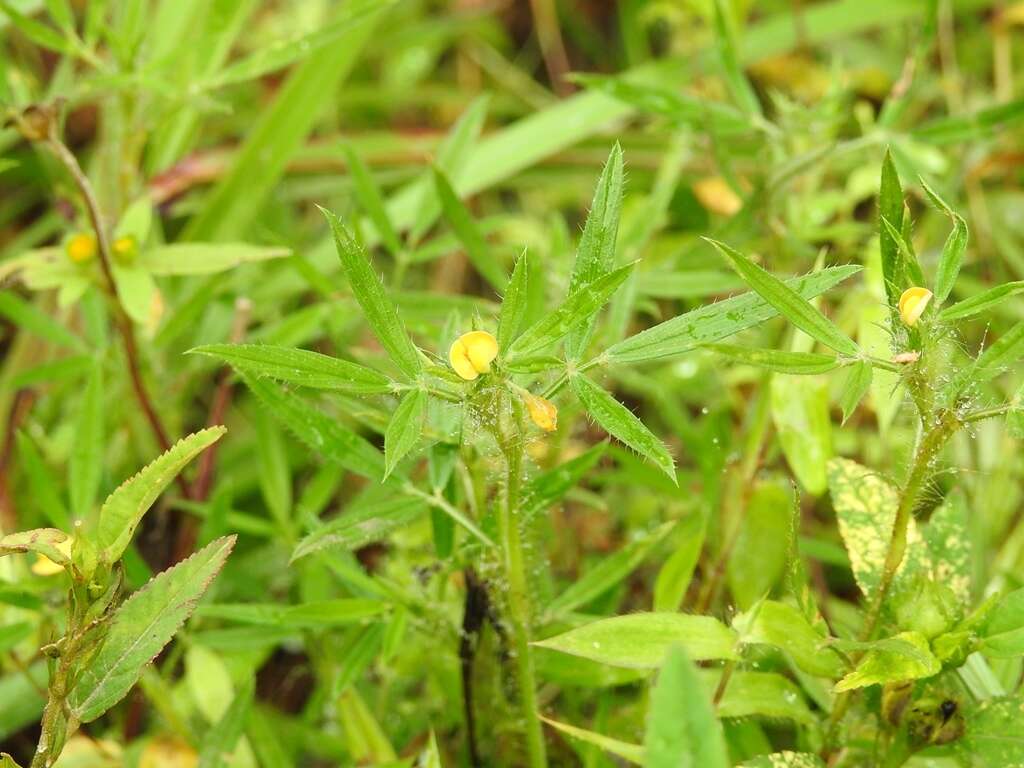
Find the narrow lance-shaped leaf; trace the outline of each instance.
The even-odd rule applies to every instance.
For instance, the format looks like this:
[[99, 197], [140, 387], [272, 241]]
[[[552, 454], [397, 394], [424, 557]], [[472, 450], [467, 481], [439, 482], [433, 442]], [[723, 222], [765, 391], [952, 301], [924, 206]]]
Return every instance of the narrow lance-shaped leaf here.
[[194, 348], [188, 352], [217, 358], [249, 374], [268, 377], [311, 388], [342, 391], [354, 394], [382, 394], [392, 391], [392, 382], [387, 376], [370, 368], [354, 363], [307, 350], [270, 345], [248, 344], [213, 344]]
[[573, 739], [598, 747], [609, 754], [620, 758], [636, 765], [642, 765], [644, 756], [644, 750], [642, 746], [612, 738], [605, 735], [556, 721], [542, 716], [541, 719], [548, 725]]
[[[597, 185], [592, 203], [579, 244], [569, 287], [569, 298], [610, 271], [614, 264], [616, 242], [623, 194], [623, 157], [621, 147], [616, 143], [609, 156]], [[590, 336], [593, 326], [593, 318], [588, 318], [583, 324], [569, 334], [566, 344], [567, 353], [572, 360], [579, 358]]]
[[[631, 363], [659, 359], [680, 354], [700, 346], [721, 340], [773, 317], [777, 314], [776, 309], [756, 293], [750, 292], [701, 307], [647, 329], [610, 347], [605, 354], [610, 362]], [[787, 280], [786, 284], [805, 299], [813, 298], [860, 271], [861, 267], [854, 265], [827, 268], [808, 275]]]
[[500, 351], [504, 353], [515, 340], [520, 330], [528, 308], [529, 298], [528, 288], [529, 262], [527, 254], [525, 250], [517, 261], [510, 279], [506, 287], [499, 316], [497, 337]]
[[417, 389], [409, 392], [402, 398], [389, 423], [385, 432], [384, 452], [385, 456], [385, 477], [391, 473], [395, 466], [418, 442], [422, 433], [428, 397], [425, 391]]
[[592, 282], [571, 296], [556, 310], [546, 315], [531, 326], [511, 344], [509, 350], [510, 354], [521, 357], [539, 352], [558, 341], [575, 328], [580, 327], [605, 304], [628, 276], [634, 265], [627, 265], [605, 275]]
[[886, 220], [897, 232], [902, 230], [904, 211], [903, 193], [899, 177], [892, 159], [891, 152], [887, 150], [882, 163], [879, 197], [879, 236], [884, 286], [889, 306], [895, 309], [902, 289], [902, 276], [905, 272], [899, 248], [888, 228], [881, 221]]
[[844, 384], [840, 400], [844, 423], [849, 419], [870, 387], [873, 376], [873, 369], [869, 361], [858, 361], [851, 366]]
[[996, 286], [980, 293], [969, 297], [940, 311], [938, 317], [942, 321], [958, 320], [973, 317], [985, 311], [992, 309], [1008, 299], [1024, 292], [1024, 280], [1011, 282]]
[[121, 700], [136, 682], [144, 669], [166, 645], [195, 608], [197, 602], [224, 564], [235, 543], [235, 536], [220, 538], [180, 563], [157, 576], [122, 604], [114, 616], [101, 649], [84, 669], [68, 700], [69, 711], [81, 722], [91, 722]]
[[858, 357], [859, 350], [855, 343], [808, 301], [778, 278], [768, 272], [731, 247], [713, 240], [708, 240], [726, 259], [746, 282], [771, 305], [800, 329], [822, 343], [849, 357]]
[[52, 343], [81, 351], [85, 350], [86, 346], [82, 339], [74, 334], [33, 304], [26, 301], [9, 291], [0, 291], [0, 314], [18, 326]]
[[645, 738], [644, 768], [728, 768], [731, 764], [727, 753], [723, 732], [696, 668], [682, 646], [675, 646], [668, 653], [651, 696]]
[[200, 750], [198, 768], [220, 768], [228, 764], [228, 760], [244, 730], [249, 713], [252, 707], [255, 693], [255, 680], [250, 677], [239, 687], [231, 704], [217, 723], [206, 733]]
[[423, 370], [423, 361], [408, 335], [397, 313], [394, 302], [388, 299], [380, 279], [371, 264], [369, 257], [348, 231], [338, 217], [325, 209], [321, 208], [333, 231], [338, 254], [354, 295], [363, 310], [367, 320], [381, 344], [394, 362], [408, 377], [414, 378]]
[[710, 344], [706, 348], [736, 362], [760, 367], [784, 374], [809, 375], [825, 373], [839, 367], [839, 361], [835, 356], [808, 352], [796, 352], [781, 350], [751, 348], [721, 344]]
[[922, 186], [932, 203], [953, 221], [953, 228], [944, 245], [940, 258], [936, 275], [934, 295], [937, 304], [943, 303], [952, 291], [961, 267], [969, 236], [967, 224], [963, 217], [954, 211], [922, 178], [921, 181]]
[[603, 389], [583, 375], [576, 375], [571, 380], [572, 389], [593, 419], [608, 433], [641, 455], [655, 463], [672, 481], [676, 482], [674, 462], [663, 442], [656, 436], [629, 410]]
[[461, 242], [472, 265], [496, 290], [500, 291], [504, 289], [508, 279], [503, 269], [496, 259], [491, 249], [468, 209], [459, 198], [447, 177], [441, 169], [435, 167], [433, 171], [434, 175], [434, 183], [444, 218]]
[[361, 206], [379, 234], [383, 243], [393, 257], [397, 257], [403, 249], [398, 233], [387, 213], [383, 197], [369, 170], [356, 151], [350, 146], [346, 145], [343, 149], [348, 170], [352, 180], [356, 196]]
[[187, 464], [207, 447], [218, 440], [226, 431], [224, 427], [218, 426], [199, 431], [183, 439], [123, 484], [109, 496], [102, 506], [96, 536], [96, 546], [107, 563], [114, 563], [128, 546], [143, 515]]

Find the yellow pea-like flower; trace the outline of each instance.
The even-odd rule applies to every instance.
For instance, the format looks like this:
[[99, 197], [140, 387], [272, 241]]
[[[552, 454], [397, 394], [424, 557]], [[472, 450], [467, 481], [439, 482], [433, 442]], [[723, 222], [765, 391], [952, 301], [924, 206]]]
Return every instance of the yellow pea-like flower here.
[[557, 429], [557, 421], [558, 411], [556, 406], [550, 401], [542, 397], [530, 394], [524, 395], [524, 401], [531, 419], [536, 425], [545, 431], [552, 432]]
[[925, 311], [934, 293], [925, 288], [914, 286], [904, 291], [899, 299], [898, 308], [901, 319], [908, 327], [913, 327]]
[[460, 336], [452, 345], [449, 352], [449, 361], [452, 367], [461, 378], [470, 381], [475, 379], [482, 373], [490, 372], [490, 363], [496, 358], [498, 351], [497, 341], [493, 335], [484, 331], [473, 331]]
[[111, 247], [114, 256], [118, 263], [125, 265], [131, 264], [134, 260], [138, 252], [137, 242], [135, 238], [131, 236], [123, 236], [115, 239]]
[[88, 233], [80, 233], [73, 236], [67, 241], [66, 248], [67, 255], [72, 262], [79, 263], [84, 263], [94, 258], [97, 252], [97, 246], [95, 236]]
[[[60, 573], [64, 570], [63, 566], [55, 562], [44, 555], [38, 555], [36, 561], [32, 564], [31, 569], [34, 574], [42, 576], [48, 576]], [[73, 539], [70, 536], [54, 546], [70, 559], [72, 549]]]

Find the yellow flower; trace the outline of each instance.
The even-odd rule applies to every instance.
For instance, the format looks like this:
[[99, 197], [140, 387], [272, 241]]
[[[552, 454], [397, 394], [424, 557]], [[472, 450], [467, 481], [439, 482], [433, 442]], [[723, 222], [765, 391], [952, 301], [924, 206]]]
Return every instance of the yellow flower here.
[[115, 258], [120, 264], [127, 265], [133, 262], [138, 250], [136, 239], [132, 236], [123, 236], [115, 239], [112, 245], [112, 251]]
[[907, 326], [913, 327], [924, 312], [934, 294], [924, 287], [911, 287], [904, 291], [899, 299], [898, 306], [900, 317]]
[[460, 336], [452, 345], [449, 352], [449, 361], [452, 367], [459, 376], [466, 380], [474, 380], [482, 373], [490, 372], [490, 364], [498, 354], [498, 345], [494, 336], [484, 331], [473, 331]]
[[[65, 568], [44, 555], [39, 554], [31, 567], [31, 571], [37, 575], [44, 576], [54, 575], [62, 572]], [[70, 560], [73, 540], [70, 536], [54, 546]]]
[[557, 407], [551, 402], [545, 398], [527, 393], [523, 398], [532, 421], [539, 427], [548, 432], [554, 432], [557, 428], [557, 418], [558, 414]]
[[89, 261], [94, 258], [97, 252], [96, 240], [94, 235], [87, 233], [80, 233], [71, 237], [68, 241], [66, 247], [67, 254], [71, 261], [77, 263], [83, 263]]

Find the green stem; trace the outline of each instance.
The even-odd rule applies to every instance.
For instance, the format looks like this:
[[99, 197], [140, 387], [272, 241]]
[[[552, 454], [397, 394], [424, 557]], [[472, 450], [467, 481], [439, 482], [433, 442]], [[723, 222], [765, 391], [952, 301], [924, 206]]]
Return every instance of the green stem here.
[[518, 512], [521, 486], [522, 446], [518, 440], [511, 440], [503, 445], [507, 468], [505, 499], [500, 511], [500, 531], [507, 585], [510, 632], [516, 661], [520, 703], [525, 729], [530, 768], [546, 768], [547, 764], [544, 736], [538, 710], [534, 666], [530, 641], [530, 617], [527, 579]]

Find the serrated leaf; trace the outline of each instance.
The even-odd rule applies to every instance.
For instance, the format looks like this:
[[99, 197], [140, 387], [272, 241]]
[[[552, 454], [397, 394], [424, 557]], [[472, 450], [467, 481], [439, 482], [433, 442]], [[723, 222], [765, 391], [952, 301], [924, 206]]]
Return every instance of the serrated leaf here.
[[891, 638], [873, 643], [855, 668], [837, 683], [834, 690], [838, 693], [877, 684], [932, 677], [941, 671], [941, 664], [931, 652], [927, 639], [918, 632], [903, 632]]
[[69, 710], [79, 721], [86, 723], [95, 720], [124, 697], [135, 683], [144, 669], [170, 640], [194, 609], [197, 602], [224, 564], [235, 543], [235, 536], [228, 536], [217, 540], [185, 560], [157, 576], [122, 604], [113, 618], [101, 649], [83, 670], [68, 699]]
[[754, 263], [744, 255], [723, 243], [708, 239], [752, 289], [798, 328], [825, 345], [848, 357], [856, 357], [860, 354], [857, 345], [823, 314], [786, 283]]
[[889, 306], [895, 309], [903, 287], [903, 276], [905, 272], [902, 255], [894, 238], [883, 222], [887, 221], [897, 231], [901, 231], [903, 226], [904, 206], [903, 193], [899, 177], [892, 159], [891, 151], [887, 150], [882, 162], [879, 196], [879, 238], [884, 286]]
[[95, 544], [105, 562], [110, 563], [116, 562], [129, 544], [143, 515], [189, 462], [206, 448], [218, 440], [226, 431], [225, 427], [217, 426], [200, 431], [182, 439], [163, 454], [125, 482], [108, 497], [102, 506], [97, 527]]
[[726, 768], [730, 765], [722, 729], [696, 668], [681, 644], [669, 650], [651, 695], [644, 742], [644, 768]]
[[338, 217], [326, 209], [320, 208], [331, 226], [338, 255], [352, 291], [376, 337], [398, 368], [410, 378], [415, 378], [423, 369], [423, 362], [418, 351], [409, 337], [398, 315], [394, 302], [387, 297], [380, 279], [371, 264], [369, 257], [364, 250], [355, 240]]
[[[568, 292], [569, 298], [610, 271], [614, 264], [623, 190], [623, 153], [617, 142], [610, 153], [598, 182], [576, 254]], [[566, 341], [566, 351], [570, 359], [578, 359], [583, 353], [593, 328], [593, 317], [570, 333]]]
[[249, 344], [212, 344], [193, 348], [189, 353], [201, 354], [222, 360], [236, 368], [256, 376], [267, 376], [274, 379], [312, 388], [341, 391], [353, 394], [382, 394], [392, 391], [392, 382], [388, 377], [368, 367], [312, 351], [271, 345]]
[[384, 470], [384, 459], [381, 453], [364, 438], [342, 425], [337, 419], [329, 417], [297, 395], [267, 380], [241, 373], [241, 377], [248, 387], [267, 409], [269, 413], [318, 455], [356, 473], [374, 480], [381, 480]]
[[528, 254], [524, 251], [516, 263], [511, 277], [506, 287], [499, 315], [497, 335], [499, 350], [503, 354], [516, 339], [522, 327], [528, 307], [529, 299], [529, 263]]
[[689, 655], [696, 660], [737, 658], [735, 632], [713, 617], [672, 613], [636, 613], [598, 620], [544, 640], [536, 641], [535, 645], [614, 666], [637, 669], [654, 669], [662, 664], [670, 648], [676, 645], [684, 647]]
[[428, 399], [426, 392], [418, 388], [409, 392], [403, 397], [389, 422], [384, 436], [385, 478], [389, 475], [397, 464], [418, 442], [422, 434]]
[[839, 367], [839, 361], [835, 356], [817, 353], [768, 349], [761, 349], [722, 344], [709, 344], [706, 348], [735, 362], [759, 367], [784, 374], [807, 375], [826, 373]]
[[139, 264], [147, 269], [152, 275], [207, 275], [222, 272], [246, 264], [287, 257], [290, 252], [288, 248], [258, 246], [244, 243], [229, 243], [176, 243], [157, 247], [143, 252], [139, 258]]
[[11, 554], [34, 552], [44, 555], [55, 563], [62, 564], [69, 562], [68, 556], [57, 547], [69, 538], [67, 533], [53, 528], [39, 528], [8, 534], [0, 538], [0, 557]]
[[605, 275], [588, 284], [572, 295], [556, 310], [546, 314], [522, 333], [509, 347], [509, 356], [523, 357], [539, 353], [563, 338], [573, 330], [582, 326], [597, 312], [603, 307], [632, 271], [633, 265], [627, 265]]
[[[676, 355], [715, 342], [763, 322], [778, 314], [776, 309], [756, 293], [751, 292], [698, 308], [647, 329], [614, 345], [604, 353], [611, 362], [630, 363], [657, 359]], [[806, 300], [821, 294], [861, 270], [860, 266], [848, 265], [829, 268], [800, 277], [787, 280], [785, 284]]]
[[576, 375], [570, 380], [572, 389], [590, 416], [608, 433], [642, 456], [650, 460], [671, 479], [676, 482], [674, 462], [663, 442], [656, 436], [629, 410], [603, 389], [583, 375]]

